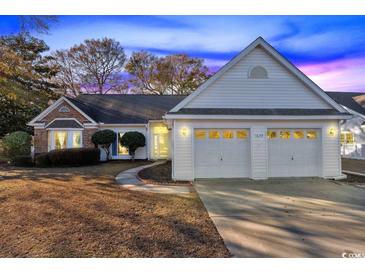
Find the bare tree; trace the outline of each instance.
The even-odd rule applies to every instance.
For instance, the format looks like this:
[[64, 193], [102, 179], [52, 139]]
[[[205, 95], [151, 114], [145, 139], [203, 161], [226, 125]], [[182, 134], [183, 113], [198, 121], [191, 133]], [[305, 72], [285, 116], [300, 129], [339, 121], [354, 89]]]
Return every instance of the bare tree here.
[[56, 16], [48, 15], [36, 16], [28, 15], [26, 16], [22, 15], [24, 16], [19, 16], [20, 30], [22, 32], [26, 32], [31, 30], [35, 30], [39, 33], [44, 33], [48, 34], [50, 25], [58, 21], [58, 17]]
[[54, 56], [61, 72], [56, 78], [59, 85], [63, 87], [64, 92], [76, 95], [81, 92], [105, 94], [109, 92], [123, 92], [126, 88], [126, 83], [122, 76], [122, 72], [126, 57], [123, 47], [118, 42], [113, 39], [104, 38], [102, 39], [94, 39], [86, 40], [79, 45], [75, 45], [66, 51], [57, 51]]
[[76, 65], [70, 56], [69, 52], [65, 50], [60, 50], [53, 53], [53, 60], [58, 69], [58, 72], [54, 79], [63, 93], [70, 96], [75, 97], [79, 95], [82, 92], [81, 87], [81, 81], [79, 77], [77, 72]]
[[203, 60], [196, 58], [192, 58], [185, 54], [179, 54], [162, 57], [157, 57], [144, 51], [139, 52], [134, 52], [125, 68], [131, 75], [130, 81], [133, 86], [133, 91], [135, 92], [149, 94], [158, 94], [183, 95], [188, 94], [195, 90], [199, 85], [211, 76], [207, 67], [203, 65]]
[[77, 68], [77, 72], [83, 84], [87, 86], [87, 88], [93, 92], [103, 94], [107, 93], [112, 90], [117, 92], [122, 90], [124, 86], [121, 76], [122, 71], [126, 58], [123, 47], [115, 39], [102, 38], [104, 39], [97, 39], [85, 40], [82, 44], [73, 46], [69, 51], [69, 54]]

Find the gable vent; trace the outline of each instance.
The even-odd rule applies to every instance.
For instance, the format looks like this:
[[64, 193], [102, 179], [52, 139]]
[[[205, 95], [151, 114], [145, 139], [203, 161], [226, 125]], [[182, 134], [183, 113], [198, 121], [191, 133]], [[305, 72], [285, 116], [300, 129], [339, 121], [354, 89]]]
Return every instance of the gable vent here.
[[268, 78], [268, 74], [266, 69], [264, 67], [260, 66], [254, 66], [249, 72], [249, 78], [254, 79], [266, 79]]

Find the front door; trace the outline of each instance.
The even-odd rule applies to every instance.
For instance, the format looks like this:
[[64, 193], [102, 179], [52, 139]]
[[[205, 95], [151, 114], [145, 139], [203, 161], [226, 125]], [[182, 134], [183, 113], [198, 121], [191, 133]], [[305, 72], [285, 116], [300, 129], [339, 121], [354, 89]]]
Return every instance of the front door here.
[[169, 149], [168, 138], [168, 133], [160, 133], [156, 134], [153, 134], [153, 152], [154, 158], [159, 159], [164, 159], [168, 158]]

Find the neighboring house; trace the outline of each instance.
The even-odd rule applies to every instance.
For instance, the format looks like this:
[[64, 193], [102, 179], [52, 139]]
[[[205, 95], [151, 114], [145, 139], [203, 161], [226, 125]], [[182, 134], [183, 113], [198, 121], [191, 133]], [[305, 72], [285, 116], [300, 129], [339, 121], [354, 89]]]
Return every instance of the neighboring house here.
[[[271, 177], [318, 176], [328, 178], [341, 177], [341, 171], [339, 125], [340, 121], [351, 117], [347, 110], [334, 100], [273, 48], [263, 38], [258, 38], [191, 94], [187, 97], [169, 96], [129, 95], [82, 95], [74, 99], [63, 97], [30, 122], [35, 129], [35, 153], [66, 147], [91, 146], [90, 136], [98, 129], [109, 128], [117, 132], [119, 137], [127, 131], [137, 130], [146, 135], [147, 145], [137, 151], [137, 158], [172, 158], [172, 175], [175, 180], [192, 180], [198, 178], [221, 178], [244, 177], [256, 179], [264, 179]], [[127, 151], [116, 142], [112, 147], [113, 159], [128, 159]]]
[[340, 127], [341, 129], [341, 134], [340, 138], [341, 144], [341, 152], [342, 156], [348, 158], [361, 159], [365, 159], [365, 110], [362, 106], [365, 102], [365, 93], [347, 92], [327, 92], [328, 95], [333, 98], [336, 102], [340, 104], [345, 108], [353, 115], [351, 119], [341, 121]]

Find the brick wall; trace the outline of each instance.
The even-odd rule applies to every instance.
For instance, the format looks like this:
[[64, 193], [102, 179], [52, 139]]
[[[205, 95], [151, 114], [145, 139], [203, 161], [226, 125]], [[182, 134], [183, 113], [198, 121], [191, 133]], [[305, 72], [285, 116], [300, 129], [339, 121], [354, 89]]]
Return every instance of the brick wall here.
[[[76, 118], [79, 122], [84, 123], [88, 123], [92, 122], [87, 119], [75, 109], [70, 105], [66, 102], [62, 102], [59, 106], [47, 115], [44, 118], [36, 122], [44, 122], [47, 124], [56, 118]], [[63, 106], [67, 106], [70, 110], [70, 112], [59, 112], [59, 109], [63, 107]]]
[[46, 129], [34, 129], [34, 152], [35, 154], [44, 153], [48, 151], [48, 133]]
[[90, 129], [86, 128], [85, 130], [84, 128], [83, 135], [83, 147], [87, 147], [92, 148], [96, 146], [92, 143], [91, 139], [92, 135], [99, 129]]
[[[79, 112], [66, 102], [63, 102], [55, 109], [42, 119], [36, 122], [44, 122], [46, 125], [56, 118], [73, 118], [77, 119], [81, 123], [89, 123], [91, 122], [82, 115]], [[36, 154], [48, 152], [48, 131], [45, 129], [34, 129], [34, 153]], [[83, 133], [83, 147], [94, 147], [94, 145], [91, 141], [91, 136], [99, 129], [93, 128], [84, 128]], [[70, 109], [70, 112], [58, 112], [61, 107], [66, 106]]]

